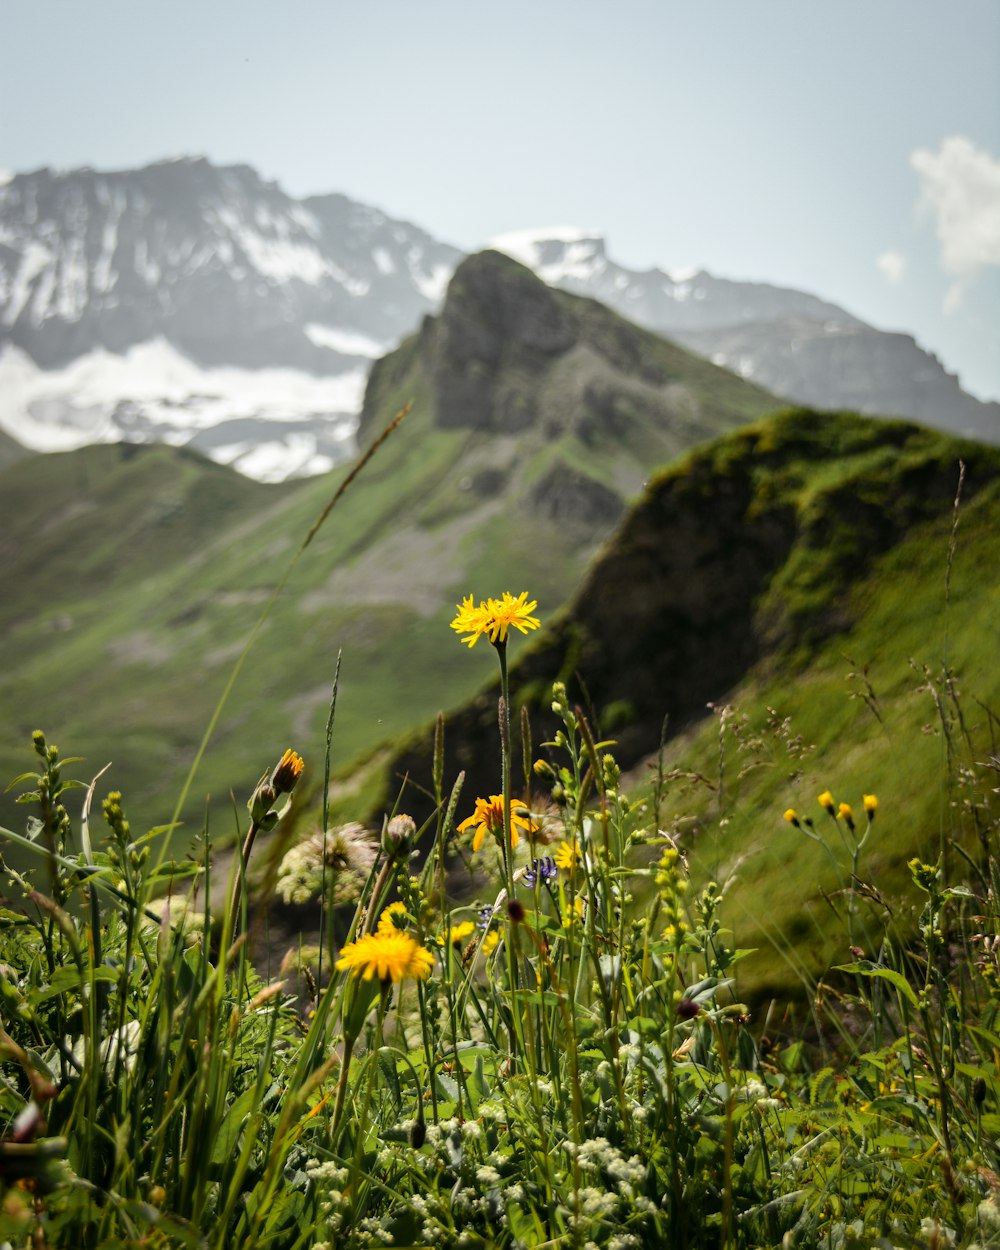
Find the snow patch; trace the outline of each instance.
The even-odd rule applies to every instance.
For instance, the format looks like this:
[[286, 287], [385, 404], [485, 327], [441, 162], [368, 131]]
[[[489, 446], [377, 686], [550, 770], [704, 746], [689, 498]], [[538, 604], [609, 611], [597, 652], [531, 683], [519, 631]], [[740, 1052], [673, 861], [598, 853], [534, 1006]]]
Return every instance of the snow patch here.
[[396, 271], [396, 265], [390, 253], [383, 247], [377, 247], [373, 249], [372, 256], [374, 262], [379, 271], [385, 275], [390, 275]]
[[418, 289], [428, 301], [435, 305], [442, 301], [453, 271], [453, 266], [445, 263], [438, 263], [428, 272], [411, 268], [411, 276]]
[[282, 441], [271, 441], [255, 445], [236, 445], [230, 449], [233, 453], [227, 461], [242, 474], [263, 482], [279, 482], [292, 478], [311, 476], [330, 471], [336, 463], [333, 457], [318, 451], [316, 439], [308, 434], [295, 432]]
[[253, 268], [264, 277], [278, 284], [297, 279], [309, 285], [318, 285], [331, 270], [327, 262], [315, 245], [292, 239], [288, 219], [274, 217], [265, 209], [258, 207], [256, 217], [261, 228], [272, 227], [275, 233], [269, 237], [245, 224], [231, 207], [221, 206], [215, 210], [215, 216], [246, 256]]
[[598, 233], [593, 231], [586, 231], [574, 226], [556, 226], [558, 227], [527, 229], [504, 233], [489, 240], [487, 246], [504, 253], [534, 269], [540, 257], [539, 247], [549, 242], [571, 244], [600, 237]]
[[[34, 451], [62, 451], [92, 443], [126, 441], [186, 444], [200, 432], [227, 422], [251, 418], [277, 423], [321, 422], [328, 438], [350, 441], [365, 390], [366, 370], [362, 365], [334, 377], [315, 377], [290, 368], [246, 369], [227, 367], [204, 369], [189, 361], [162, 338], [136, 346], [121, 356], [102, 350], [93, 351], [59, 370], [43, 371], [22, 350], [8, 345], [0, 354], [0, 427]], [[315, 438], [308, 449], [302, 439], [313, 437], [298, 430], [291, 432], [272, 472], [284, 476], [286, 465], [295, 461], [297, 473], [325, 471], [329, 457], [316, 452]], [[233, 457], [243, 472], [242, 457], [259, 476], [270, 442], [241, 448]], [[227, 458], [226, 444], [209, 449], [214, 459]]]
[[32, 281], [51, 263], [53, 258], [50, 249], [33, 240], [28, 242], [21, 256], [19, 266], [11, 287], [11, 292], [3, 318], [5, 324], [11, 326], [16, 322], [22, 310], [30, 297]]
[[344, 328], [329, 326], [318, 323], [307, 323], [304, 328], [305, 334], [314, 345], [328, 348], [344, 355], [352, 355], [373, 358], [380, 358], [392, 344], [381, 342], [359, 332]]

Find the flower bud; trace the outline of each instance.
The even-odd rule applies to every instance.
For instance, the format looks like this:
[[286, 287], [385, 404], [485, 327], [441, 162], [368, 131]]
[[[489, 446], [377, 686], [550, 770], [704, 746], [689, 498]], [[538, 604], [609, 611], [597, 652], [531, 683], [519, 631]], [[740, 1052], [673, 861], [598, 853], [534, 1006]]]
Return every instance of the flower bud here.
[[382, 838], [382, 849], [392, 861], [401, 861], [407, 857], [415, 842], [417, 833], [416, 825], [412, 817], [406, 814], [400, 813], [390, 819], [384, 827]]

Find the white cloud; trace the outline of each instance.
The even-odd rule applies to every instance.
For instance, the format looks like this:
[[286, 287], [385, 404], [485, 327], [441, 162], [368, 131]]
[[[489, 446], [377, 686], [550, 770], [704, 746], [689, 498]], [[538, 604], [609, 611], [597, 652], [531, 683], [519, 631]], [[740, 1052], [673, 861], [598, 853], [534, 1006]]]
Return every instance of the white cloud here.
[[945, 309], [952, 312], [960, 301], [963, 287], [984, 267], [1000, 265], [1000, 162], [989, 153], [978, 148], [965, 136], [955, 135], [945, 139], [937, 153], [921, 148], [911, 153], [910, 162], [921, 181], [920, 208], [933, 214], [940, 248], [940, 265], [955, 280], [945, 299]]
[[876, 266], [891, 284], [898, 284], [904, 275], [907, 265], [906, 257], [900, 252], [893, 250], [889, 250], [878, 256], [875, 262]]

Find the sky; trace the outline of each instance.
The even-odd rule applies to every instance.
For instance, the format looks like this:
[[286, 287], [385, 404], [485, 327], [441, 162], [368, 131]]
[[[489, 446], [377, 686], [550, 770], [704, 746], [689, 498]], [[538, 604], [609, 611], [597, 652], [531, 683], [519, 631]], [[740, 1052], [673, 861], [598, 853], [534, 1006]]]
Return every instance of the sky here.
[[322, 0], [2, 0], [0, 29], [5, 65], [0, 81], [0, 170], [19, 172], [40, 167], [122, 169], [177, 155], [205, 155], [217, 163], [249, 163], [294, 195], [338, 191], [420, 225], [436, 237], [473, 251], [508, 230], [572, 225], [604, 234], [610, 257], [633, 268], [704, 268], [721, 277], [761, 280], [815, 292], [881, 329], [909, 331], [976, 395], [1000, 400], [1000, 4], [995, 0], [625, 0], [509, 0], [497, 5], [465, 0]]

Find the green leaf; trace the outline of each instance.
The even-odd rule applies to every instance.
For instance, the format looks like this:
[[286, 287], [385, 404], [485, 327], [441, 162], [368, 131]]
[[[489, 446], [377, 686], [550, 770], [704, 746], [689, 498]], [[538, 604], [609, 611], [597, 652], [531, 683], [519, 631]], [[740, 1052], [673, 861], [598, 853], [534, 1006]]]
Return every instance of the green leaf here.
[[869, 961], [865, 960], [846, 965], [838, 965], [836, 970], [888, 981], [907, 999], [914, 1008], [918, 1007], [918, 997], [909, 982], [897, 971], [877, 965]]

